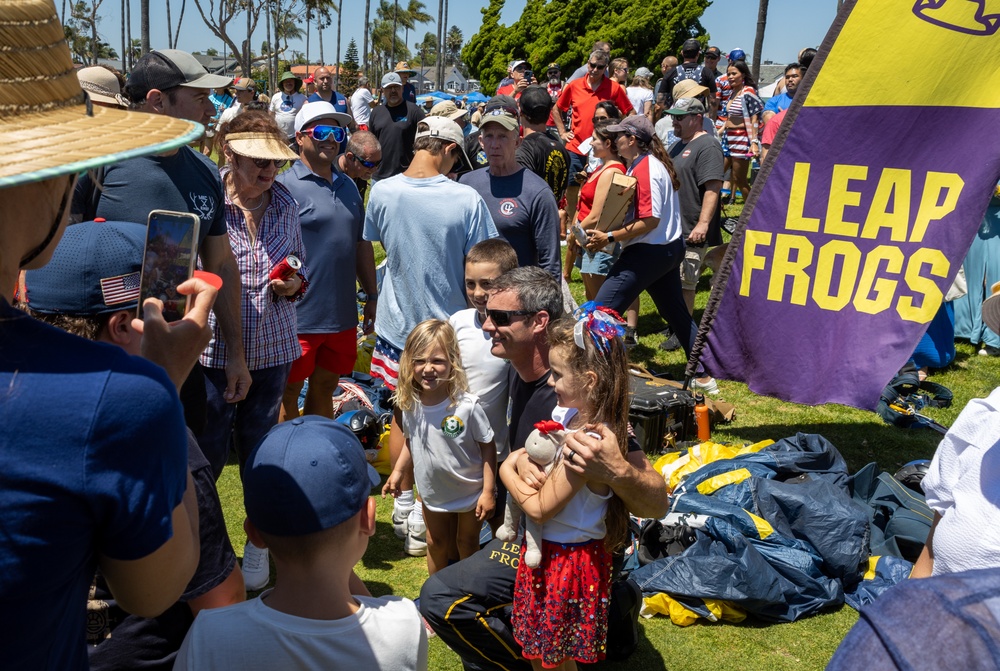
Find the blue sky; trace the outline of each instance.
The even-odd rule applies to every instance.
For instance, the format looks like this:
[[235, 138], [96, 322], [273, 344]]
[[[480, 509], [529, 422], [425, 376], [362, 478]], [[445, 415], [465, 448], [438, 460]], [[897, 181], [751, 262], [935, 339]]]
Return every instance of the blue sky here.
[[[784, 63], [793, 61], [798, 51], [805, 46], [818, 47], [830, 26], [836, 13], [836, 0], [770, 0], [767, 29], [763, 50], [763, 59]], [[752, 0], [715, 0], [702, 17], [702, 23], [711, 36], [711, 43], [717, 45], [725, 52], [740, 46], [751, 56], [755, 35], [758, 3]], [[179, 48], [189, 51], [202, 51], [214, 47], [222, 51], [222, 45], [203, 23], [193, 0], [187, 0]], [[488, 4], [488, 0], [450, 0], [448, 25], [458, 25], [466, 39], [477, 32], [481, 19], [480, 9]], [[364, 0], [343, 0], [342, 49], [346, 50], [347, 42], [354, 36], [360, 49], [363, 40]], [[104, 0], [101, 10], [100, 33], [116, 50], [120, 49], [120, 0]], [[166, 46], [165, 0], [150, 0], [152, 33], [151, 41], [154, 48]], [[525, 4], [525, 0], [507, 0], [501, 20], [508, 25], [517, 19]], [[324, 49], [327, 62], [333, 63], [336, 34], [335, 25], [324, 32]], [[411, 31], [409, 41], [411, 49], [426, 31], [436, 32], [434, 24], [428, 24]], [[139, 38], [138, 0], [132, 0], [133, 38]], [[173, 21], [175, 25], [182, 0], [170, 0]], [[264, 40], [265, 34], [262, 26], [254, 35], [253, 43], [257, 48]], [[242, 21], [236, 19], [233, 34], [238, 45], [244, 34], [238, 31]], [[314, 32], [310, 52], [312, 59], [318, 59], [318, 49]], [[432, 0], [425, 0], [430, 14], [437, 15], [437, 4]], [[305, 52], [304, 41], [300, 44], [290, 43], [291, 48]], [[56, 0], [58, 9], [62, 1]]]

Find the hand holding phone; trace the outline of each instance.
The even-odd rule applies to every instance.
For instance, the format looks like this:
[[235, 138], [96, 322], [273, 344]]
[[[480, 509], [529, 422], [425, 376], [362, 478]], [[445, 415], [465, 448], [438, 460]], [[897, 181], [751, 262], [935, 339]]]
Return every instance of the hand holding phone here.
[[140, 284], [139, 315], [142, 315], [142, 307], [147, 298], [156, 298], [162, 303], [162, 318], [168, 322], [177, 321], [183, 317], [190, 305], [190, 297], [179, 292], [178, 288], [192, 276], [197, 258], [197, 244], [199, 237], [200, 218], [195, 214], [162, 210], [152, 210], [147, 221], [147, 235]]
[[134, 319], [131, 326], [142, 334], [141, 356], [162, 367], [179, 390], [199, 357], [211, 339], [212, 331], [208, 327], [208, 317], [218, 293], [217, 288], [200, 278], [193, 278], [182, 283], [177, 287], [178, 293], [191, 300], [191, 307], [183, 318], [171, 323], [165, 320], [162, 310], [164, 305], [158, 298], [150, 298], [139, 304], [141, 318]]

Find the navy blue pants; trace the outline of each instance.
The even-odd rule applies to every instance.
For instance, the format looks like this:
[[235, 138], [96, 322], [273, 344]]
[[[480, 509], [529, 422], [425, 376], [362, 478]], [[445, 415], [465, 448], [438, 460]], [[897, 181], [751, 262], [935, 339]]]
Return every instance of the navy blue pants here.
[[688, 355], [697, 331], [697, 327], [688, 311], [682, 291], [679, 267], [684, 258], [685, 245], [681, 238], [664, 245], [637, 243], [625, 247], [618, 260], [611, 268], [595, 299], [598, 304], [610, 307], [621, 315], [644, 290], [650, 295], [660, 315], [667, 323]]
[[291, 363], [251, 371], [251, 384], [247, 396], [237, 403], [227, 403], [224, 396], [227, 384], [225, 369], [204, 368], [207, 397], [206, 419], [204, 429], [197, 437], [204, 454], [211, 464], [215, 477], [219, 478], [227, 461], [231, 447], [236, 449], [242, 476], [243, 467], [251, 451], [270, 429], [277, 425], [282, 395], [288, 379]]

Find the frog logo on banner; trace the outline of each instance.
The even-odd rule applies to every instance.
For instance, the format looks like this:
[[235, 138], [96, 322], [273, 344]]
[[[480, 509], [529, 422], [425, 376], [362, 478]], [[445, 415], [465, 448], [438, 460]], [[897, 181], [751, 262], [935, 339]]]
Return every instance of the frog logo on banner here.
[[941, 27], [972, 35], [993, 36], [1000, 30], [1000, 0], [918, 0], [913, 7], [913, 13], [925, 21]]
[[[1000, 0], [916, 0], [896, 4], [882, 0], [847, 0], [800, 84], [755, 183], [728, 248], [689, 358], [687, 375], [693, 376], [699, 362], [714, 377], [745, 381], [753, 392], [805, 404], [834, 402], [873, 410], [884, 387], [907, 361], [942, 305], [974, 237], [1000, 175], [1000, 160], [994, 146], [983, 142], [982, 129], [1000, 125], [1000, 112], [995, 93], [1000, 87], [1000, 70], [965, 68], [969, 53], [984, 63], [1000, 61]], [[941, 57], [936, 67], [916, 71], [906, 87], [887, 88], [880, 79], [882, 64], [857, 61], [875, 34], [887, 53], [902, 53], [913, 43]], [[916, 129], [941, 129], [934, 142], [913, 142]]]

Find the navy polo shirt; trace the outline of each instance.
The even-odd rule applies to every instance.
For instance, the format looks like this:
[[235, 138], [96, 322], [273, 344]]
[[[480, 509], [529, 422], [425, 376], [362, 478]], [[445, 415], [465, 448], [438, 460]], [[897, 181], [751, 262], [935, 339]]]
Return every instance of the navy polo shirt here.
[[356, 257], [357, 245], [361, 242], [364, 222], [364, 208], [363, 201], [354, 182], [334, 167], [332, 183], [312, 172], [303, 161], [296, 161], [291, 168], [278, 176], [277, 180], [287, 187], [299, 205], [299, 213], [306, 258], [303, 260], [309, 271], [310, 286], [301, 300], [296, 303], [299, 334], [334, 333], [355, 328], [358, 324], [356, 279], [357, 275]]

